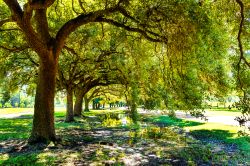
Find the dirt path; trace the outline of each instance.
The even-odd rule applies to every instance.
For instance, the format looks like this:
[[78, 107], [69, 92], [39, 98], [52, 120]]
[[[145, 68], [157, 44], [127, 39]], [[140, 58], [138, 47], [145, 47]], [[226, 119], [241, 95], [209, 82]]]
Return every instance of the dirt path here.
[[[206, 119], [207, 117], [207, 122], [217, 123], [225, 124], [226, 125], [239, 126], [239, 125], [238, 121], [235, 120], [236, 116], [238, 116], [241, 114], [237, 112], [236, 111], [235, 116], [229, 115], [217, 115], [216, 112], [208, 111], [205, 113]], [[183, 112], [179, 111], [176, 111], [176, 115], [178, 118], [190, 120], [202, 122], [206, 122], [205, 120], [201, 120], [200, 118], [196, 118], [192, 116], [188, 113]]]
[[[226, 125], [235, 126], [239, 126], [239, 122], [234, 119], [238, 116], [241, 116], [241, 113], [239, 112], [220, 111], [211, 111], [209, 110], [205, 112], [205, 115], [207, 119], [207, 121], [203, 119], [198, 118], [194, 118], [196, 117], [190, 115], [190, 113], [186, 113], [182, 111], [175, 111], [177, 119], [178, 118], [183, 119], [200, 122], [205, 122], [218, 123]], [[158, 115], [162, 115], [162, 111], [154, 110], [150, 111], [146, 110], [146, 111], [142, 109], [139, 109], [139, 112], [143, 114], [147, 114], [148, 113]], [[246, 124], [249, 126], [250, 126], [250, 123]]]

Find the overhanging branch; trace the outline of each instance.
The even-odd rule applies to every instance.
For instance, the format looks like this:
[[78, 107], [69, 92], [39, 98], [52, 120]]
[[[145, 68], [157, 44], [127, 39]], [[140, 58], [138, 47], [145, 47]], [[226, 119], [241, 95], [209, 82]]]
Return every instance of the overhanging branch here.
[[99, 10], [92, 12], [91, 12], [87, 14], [82, 14], [73, 19], [70, 20], [64, 24], [58, 32], [56, 36], [57, 48], [55, 49], [60, 50], [63, 48], [64, 44], [65, 41], [68, 36], [79, 27], [83, 25], [87, 24], [91, 22], [96, 22], [96, 19], [101, 16], [110, 14], [115, 12], [119, 9], [118, 8], [116, 5], [115, 7], [109, 8], [103, 10]]
[[240, 59], [238, 65], [239, 65], [242, 60], [243, 60], [246, 65], [250, 68], [250, 64], [244, 56], [244, 52], [242, 43], [241, 38], [241, 37], [243, 30], [245, 16], [244, 15], [244, 5], [242, 1], [240, 0], [236, 0], [236, 1], [240, 7], [240, 15], [241, 19], [239, 29], [237, 38], [238, 42], [238, 44], [240, 52]]
[[13, 22], [13, 20], [9, 18], [9, 19], [0, 20], [0, 27], [4, 25], [4, 24], [9, 22]]
[[32, 8], [34, 10], [41, 9], [45, 9], [51, 6], [55, 1], [56, 0], [45, 0], [43, 1], [33, 1], [29, 3], [30, 8]]
[[[161, 36], [151, 31], [146, 30], [138, 28], [131, 27], [123, 24], [111, 19], [100, 17], [98, 17], [95, 22], [104, 22], [115, 26], [118, 27], [122, 28], [128, 31], [135, 32], [139, 33], [140, 34], [146, 38], [148, 40], [154, 42], [162, 42], [167, 43], [167, 38], [166, 38], [163, 36]], [[150, 33], [151, 35], [151, 36], [149, 35]], [[157, 38], [154, 38], [155, 36]], [[152, 37], [153, 35], [154, 37]]]
[[20, 52], [25, 50], [29, 48], [28, 46], [18, 47], [8, 47], [1, 45], [0, 44], [0, 48], [1, 48], [10, 52]]

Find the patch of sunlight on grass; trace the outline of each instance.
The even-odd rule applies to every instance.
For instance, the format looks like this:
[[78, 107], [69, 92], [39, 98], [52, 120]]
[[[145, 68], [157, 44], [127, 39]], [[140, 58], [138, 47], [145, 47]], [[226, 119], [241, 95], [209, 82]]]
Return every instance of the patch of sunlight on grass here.
[[54, 116], [57, 118], [65, 117], [66, 115], [66, 111], [64, 112], [55, 112]]
[[72, 158], [77, 158], [79, 155], [77, 152], [76, 153], [72, 153], [68, 156]]
[[214, 116], [236, 116], [234, 117], [239, 116], [241, 115], [241, 112], [237, 111], [222, 110], [216, 110], [210, 109], [212, 110], [209, 109], [204, 110], [206, 111], [205, 115]]
[[210, 108], [206, 108], [206, 110], [220, 111], [224, 111], [233, 112], [241, 112], [236, 108], [230, 108], [232, 109], [222, 107], [216, 108], [218, 107], [211, 107], [211, 110]]
[[66, 110], [66, 108], [64, 107], [55, 107], [55, 112], [65, 112]]
[[0, 165], [2, 165], [4, 161], [8, 160], [9, 159], [9, 155], [7, 154], [1, 154], [0, 157]]
[[0, 140], [17, 139], [17, 138], [24, 139], [28, 138], [29, 134], [29, 133], [31, 130], [31, 124], [32, 120], [30, 119], [1, 119], [0, 122]]
[[178, 118], [174, 118], [167, 116], [161, 115], [163, 116], [157, 116], [149, 117], [145, 119], [146, 122], [150, 122], [156, 124], [156, 125], [173, 126], [183, 127], [192, 126], [199, 126], [205, 123], [199, 122], [191, 121], [179, 119]]
[[233, 133], [237, 133], [238, 130], [242, 128], [235, 126], [226, 125], [219, 123], [211, 123], [207, 122], [209, 123], [205, 123], [195, 126], [185, 126], [184, 129], [186, 129], [190, 131], [197, 130], [205, 129], [209, 130], [218, 129], [222, 130], [226, 130]]
[[19, 113], [24, 113], [25, 112], [26, 113], [27, 112], [32, 114], [34, 110], [33, 108], [1, 108], [0, 111], [0, 115], [14, 114]]
[[[33, 114], [34, 112], [34, 108], [1, 108], [0, 111], [0, 116], [3, 115], [11, 114], [24, 113], [28, 113]], [[60, 115], [62, 112], [65, 116], [66, 108], [62, 107], [55, 107], [55, 113], [59, 115]]]
[[106, 109], [108, 110], [91, 110], [88, 112], [86, 112], [82, 113], [86, 116], [92, 116], [101, 114], [114, 113], [124, 113], [124, 110], [112, 110]]
[[36, 164], [37, 158], [37, 153], [35, 152], [36, 153], [28, 154], [23, 154], [16, 156], [9, 156], [9, 158], [6, 158], [8, 159], [1, 161], [0, 159], [0, 163], [1, 165], [16, 166], [29, 165], [39, 165], [37, 164]]
[[71, 129], [76, 128], [82, 128], [80, 129], [86, 128], [86, 125], [83, 123], [76, 122], [68, 123], [67, 123], [63, 121], [61, 122], [59, 121], [58, 123], [57, 121], [55, 125], [57, 129], [66, 129], [67, 128], [68, 129], [73, 128]]
[[47, 152], [43, 153], [38, 154], [37, 159], [38, 157], [37, 163], [44, 164], [44, 163], [48, 164], [52, 164], [56, 159], [57, 158], [55, 153]]

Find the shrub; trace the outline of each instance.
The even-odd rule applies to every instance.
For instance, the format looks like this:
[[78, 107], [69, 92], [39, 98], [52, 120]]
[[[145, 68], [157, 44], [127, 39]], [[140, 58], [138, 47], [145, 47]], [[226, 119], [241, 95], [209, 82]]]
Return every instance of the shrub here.
[[25, 104], [22, 102], [20, 105], [21, 108], [25, 108]]
[[10, 102], [8, 102], [3, 105], [7, 108], [12, 108], [12, 106]]

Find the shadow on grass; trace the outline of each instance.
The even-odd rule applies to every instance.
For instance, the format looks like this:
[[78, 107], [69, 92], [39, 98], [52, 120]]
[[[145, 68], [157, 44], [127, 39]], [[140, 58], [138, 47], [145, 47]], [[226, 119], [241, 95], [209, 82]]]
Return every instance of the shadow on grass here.
[[38, 158], [39, 157], [37, 157], [39, 153], [35, 152], [37, 153], [27, 154], [15, 155], [11, 155], [5, 154], [5, 158], [4, 156], [3, 159], [0, 159], [0, 165], [10, 166], [13, 165], [19, 166], [24, 165], [33, 165], [37, 162]]
[[33, 117], [33, 115], [28, 115], [30, 114], [26, 115], [21, 115], [17, 117], [13, 118], [14, 119], [32, 119]]
[[1, 141], [11, 139], [27, 139], [31, 130], [31, 126], [32, 120], [30, 119], [23, 119], [25, 118], [19, 119], [15, 118], [13, 119], [0, 119], [0, 139]]
[[8, 151], [0, 155], [0, 165], [9, 166], [13, 166], [13, 165], [17, 166], [28, 165], [52, 165], [56, 158], [53, 156], [49, 156], [44, 154], [44, 149], [48, 147], [48, 144], [42, 144], [30, 145], [26, 143], [25, 143], [22, 145], [21, 146], [22, 142], [13, 142], [13, 147], [10, 147]]
[[214, 139], [225, 140], [225, 139], [233, 137], [234, 134], [229, 132], [225, 130], [208, 130], [202, 129], [204, 130], [195, 130], [190, 132], [191, 135], [198, 139]]
[[204, 124], [204, 123], [192, 121], [182, 120], [183, 119], [174, 118], [167, 116], [159, 116], [155, 117], [150, 117], [145, 119], [146, 122], [150, 122], [158, 126], [172, 126], [185, 127], [196, 126]]
[[239, 137], [235, 137], [235, 133], [232, 133], [226, 130], [207, 130], [203, 129], [205, 130], [198, 130], [190, 131], [190, 134], [197, 139], [207, 141], [205, 140], [210, 140], [220, 141], [227, 144], [235, 144], [241, 149], [245, 151], [249, 151], [250, 153], [250, 137], [246, 136]]

